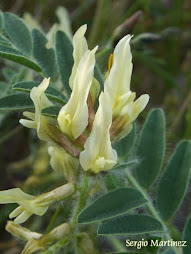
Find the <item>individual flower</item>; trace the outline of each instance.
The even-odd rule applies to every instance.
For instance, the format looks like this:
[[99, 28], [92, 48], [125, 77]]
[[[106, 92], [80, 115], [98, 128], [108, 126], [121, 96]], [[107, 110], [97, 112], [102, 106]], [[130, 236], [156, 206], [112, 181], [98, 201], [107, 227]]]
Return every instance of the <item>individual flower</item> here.
[[115, 48], [112, 59], [112, 61], [110, 57], [110, 70], [107, 78], [104, 85], [104, 91], [110, 94], [111, 99], [113, 115], [114, 118], [120, 114], [123, 107], [125, 105], [130, 101], [131, 101], [133, 96], [130, 90], [130, 84], [132, 69], [132, 53], [131, 55], [129, 40], [130, 42], [131, 37], [132, 36], [128, 35], [121, 39]]
[[87, 100], [91, 85], [94, 71], [95, 61], [95, 54], [97, 47], [91, 51], [87, 50], [81, 59], [77, 68], [72, 91], [71, 96], [67, 104], [63, 106], [59, 113], [57, 120], [61, 131], [73, 140], [79, 137], [83, 133], [86, 128], [88, 124], [88, 109]]
[[95, 121], [94, 119], [92, 130], [84, 146], [85, 150], [80, 153], [80, 163], [82, 167], [85, 171], [89, 170], [95, 173], [99, 173], [101, 171], [106, 171], [112, 168], [117, 162], [117, 155], [116, 151], [112, 148], [110, 138], [110, 132], [109, 132], [112, 122], [112, 107], [110, 99], [108, 95], [102, 92], [99, 98], [99, 106], [95, 116]]
[[113, 55], [110, 59], [109, 64], [110, 62], [109, 72], [107, 75], [106, 80], [104, 85], [104, 89], [105, 93], [108, 93], [111, 99], [113, 116], [113, 121], [118, 117], [124, 116], [127, 120], [123, 128], [124, 135], [127, 135], [131, 129], [131, 123], [136, 119], [139, 114], [146, 106], [149, 100], [149, 95], [145, 94], [140, 96], [137, 100], [135, 100], [136, 94], [130, 91], [130, 84], [133, 64], [132, 66], [132, 56], [130, 48], [130, 42], [131, 36], [127, 35], [121, 39], [115, 48]]
[[52, 135], [49, 129], [49, 125], [55, 125], [55, 121], [56, 122], [53, 118], [44, 116], [40, 114], [43, 108], [49, 107], [53, 105], [49, 100], [45, 94], [45, 90], [48, 88], [49, 82], [50, 79], [45, 78], [41, 84], [37, 87], [33, 87], [30, 93], [30, 96], [34, 104], [35, 108], [35, 113], [28, 112], [24, 112], [23, 115], [29, 118], [30, 120], [25, 119], [21, 119], [19, 122], [24, 126], [28, 128], [33, 128], [37, 129], [37, 132], [38, 136], [41, 140], [48, 141], [52, 141], [51, 137]]
[[52, 205], [62, 200], [67, 197], [72, 195], [74, 193], [75, 189], [74, 185], [72, 183], [68, 183], [51, 191], [47, 193], [45, 193], [36, 197], [25, 193], [20, 189], [18, 188], [9, 189], [9, 190], [0, 191], [0, 204], [14, 203], [18, 203], [20, 205], [14, 211], [10, 213], [9, 217], [11, 218], [15, 218], [14, 222], [19, 224], [24, 222], [33, 214], [40, 215], [40, 216], [44, 214], [46, 212], [50, 205]]

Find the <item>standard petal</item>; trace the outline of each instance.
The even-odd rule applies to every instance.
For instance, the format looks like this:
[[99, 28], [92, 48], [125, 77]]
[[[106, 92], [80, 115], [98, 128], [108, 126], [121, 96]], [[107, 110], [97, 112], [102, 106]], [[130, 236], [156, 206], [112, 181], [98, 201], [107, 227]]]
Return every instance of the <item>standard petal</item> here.
[[73, 88], [74, 79], [75, 77], [77, 68], [81, 59], [84, 54], [88, 49], [87, 41], [86, 40], [85, 36], [84, 36], [87, 29], [87, 25], [83, 25], [77, 30], [73, 37], [73, 45], [74, 49], [73, 52], [74, 64], [73, 66], [71, 75], [69, 80], [69, 84], [71, 88], [72, 90]]
[[0, 191], [0, 204], [14, 203], [18, 201], [19, 200], [23, 199], [27, 199], [29, 200], [33, 199], [33, 196], [25, 193], [19, 188], [15, 188], [11, 189], [2, 191]]
[[130, 91], [130, 83], [133, 65], [132, 64], [132, 56], [130, 48], [130, 41], [131, 37], [132, 36], [128, 35], [121, 39], [115, 48], [113, 56], [113, 63], [109, 74], [105, 82], [104, 88], [104, 92], [105, 91], [110, 94], [112, 102], [112, 107], [116, 106], [115, 105], [116, 100], [122, 95]]

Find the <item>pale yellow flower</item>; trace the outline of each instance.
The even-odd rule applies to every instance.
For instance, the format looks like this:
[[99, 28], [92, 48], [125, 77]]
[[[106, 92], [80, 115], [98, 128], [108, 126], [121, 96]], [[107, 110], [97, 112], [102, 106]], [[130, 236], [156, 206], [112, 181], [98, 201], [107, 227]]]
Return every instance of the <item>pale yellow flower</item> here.
[[51, 141], [53, 140], [49, 137], [53, 134], [49, 134], [49, 130], [48, 125], [50, 124], [55, 125], [56, 122], [55, 119], [41, 115], [41, 112], [43, 108], [49, 107], [53, 105], [49, 100], [45, 94], [44, 92], [48, 87], [50, 78], [45, 78], [41, 84], [37, 87], [33, 87], [30, 93], [30, 96], [34, 104], [35, 108], [35, 113], [27, 112], [25, 112], [22, 114], [31, 120], [23, 119], [22, 118], [19, 122], [24, 126], [28, 128], [33, 128], [37, 129], [37, 131], [38, 137], [42, 140], [47, 141]]
[[133, 123], [141, 111], [145, 108], [149, 100], [149, 95], [147, 94], [142, 95], [135, 101], [136, 94], [130, 90], [130, 84], [133, 65], [132, 64], [132, 56], [130, 46], [130, 42], [131, 36], [127, 35], [121, 39], [115, 48], [113, 55], [113, 59], [111, 64], [110, 69], [108, 74], [104, 85], [104, 89], [105, 93], [108, 93], [111, 99], [113, 116], [113, 121], [118, 117], [125, 116], [127, 121], [124, 127], [122, 137], [128, 134], [131, 130], [132, 126], [132, 121]]
[[90, 51], [88, 49], [81, 59], [79, 64], [77, 68], [72, 91], [71, 96], [69, 100], [66, 105], [64, 105], [60, 111], [57, 119], [61, 130], [64, 134], [68, 135], [71, 139], [75, 139], [79, 137], [83, 132], [86, 128], [88, 124], [88, 109], [87, 100], [91, 85], [94, 71], [95, 61], [95, 54], [97, 47]]
[[49, 206], [73, 194], [75, 190], [74, 186], [72, 183], [68, 183], [51, 191], [47, 193], [45, 193], [36, 197], [25, 193], [20, 189], [18, 188], [9, 189], [9, 190], [0, 191], [0, 204], [14, 203], [18, 203], [20, 205], [14, 211], [10, 213], [9, 217], [11, 218], [15, 218], [14, 222], [19, 224], [24, 222], [33, 214], [40, 215], [40, 216], [44, 214], [47, 210]]
[[93, 123], [93, 127], [91, 132], [84, 146], [85, 150], [80, 153], [80, 163], [82, 167], [85, 171], [89, 170], [95, 173], [99, 173], [101, 171], [106, 171], [112, 168], [117, 162], [117, 155], [116, 151], [112, 148], [110, 138], [110, 132], [109, 132], [112, 122], [112, 108], [110, 99], [108, 95], [102, 92], [99, 98], [99, 107], [96, 113], [94, 122]]

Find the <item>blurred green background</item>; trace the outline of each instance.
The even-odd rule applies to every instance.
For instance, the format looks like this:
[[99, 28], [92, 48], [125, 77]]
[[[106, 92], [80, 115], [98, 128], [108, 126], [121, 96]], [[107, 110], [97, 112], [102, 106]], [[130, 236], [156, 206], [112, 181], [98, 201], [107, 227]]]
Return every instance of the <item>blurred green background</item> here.
[[[96, 45], [100, 46], [97, 56], [97, 60], [102, 72], [106, 74], [108, 58], [117, 42], [125, 35], [129, 33], [133, 34], [132, 45], [133, 62], [134, 66], [131, 86], [131, 90], [136, 92], [138, 96], [147, 92], [150, 96], [149, 104], [138, 120], [138, 124], [142, 124], [148, 111], [154, 107], [162, 107], [166, 113], [168, 141], [167, 147], [169, 155], [176, 144], [182, 138], [190, 139], [191, 133], [191, 22], [191, 0], [96, 0], [32, 0], [0, 0], [0, 10], [11, 12], [21, 17], [30, 13], [41, 26], [45, 32], [48, 32], [51, 26], [58, 21], [55, 13], [58, 6], [64, 6], [69, 12], [73, 33], [83, 24], [88, 23], [87, 38], [91, 49]], [[19, 125], [18, 121], [23, 114], [18, 113], [7, 113], [3, 118], [0, 125], [0, 161], [1, 165], [0, 174], [0, 186], [1, 190], [13, 187], [24, 187], [24, 191], [30, 192], [30, 187], [35, 187], [33, 194], [46, 190], [49, 185], [58, 186], [60, 179], [49, 167], [49, 158], [43, 146], [39, 144], [36, 137], [27, 129]], [[20, 243], [9, 235], [4, 229], [8, 215], [14, 206], [10, 205], [0, 209], [0, 253], [12, 254], [19, 253]], [[186, 199], [176, 221], [177, 226], [181, 229], [189, 210], [189, 203]], [[31, 230], [36, 229], [37, 225], [41, 224], [41, 231], [46, 223], [47, 217], [42, 223], [40, 218], [36, 218], [30, 225]], [[6, 82], [6, 78], [3, 72], [6, 63], [0, 58], [0, 81]], [[36, 150], [37, 145], [42, 148]]]

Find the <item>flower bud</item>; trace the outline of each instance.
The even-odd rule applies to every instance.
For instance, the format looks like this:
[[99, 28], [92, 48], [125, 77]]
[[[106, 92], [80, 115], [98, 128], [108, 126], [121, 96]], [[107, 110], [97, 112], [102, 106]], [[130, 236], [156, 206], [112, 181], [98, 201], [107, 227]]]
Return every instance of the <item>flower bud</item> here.
[[34, 232], [32, 232], [26, 228], [14, 223], [15, 222], [9, 221], [8, 221], [6, 225], [6, 228], [5, 229], [14, 236], [22, 240], [28, 241], [33, 238], [35, 239], [39, 239], [42, 235], [42, 234]]

